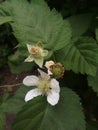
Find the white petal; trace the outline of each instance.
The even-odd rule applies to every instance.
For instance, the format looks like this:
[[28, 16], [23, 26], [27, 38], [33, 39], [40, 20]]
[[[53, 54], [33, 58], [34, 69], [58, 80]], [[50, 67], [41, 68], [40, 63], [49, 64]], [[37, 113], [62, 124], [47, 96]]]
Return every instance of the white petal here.
[[38, 90], [40, 89], [36, 88], [34, 89], [33, 89], [28, 92], [27, 93], [25, 97], [25, 100], [26, 102], [32, 99], [37, 96], [41, 95], [42, 93]]
[[48, 75], [53, 75], [53, 74], [49, 69], [48, 71]]
[[50, 79], [50, 76], [46, 73], [39, 69], [38, 70], [42, 78], [46, 80]]
[[50, 60], [52, 61], [47, 61], [45, 64], [45, 66], [48, 70], [52, 64], [53, 65], [54, 65], [54, 61]]
[[55, 91], [50, 91], [47, 97], [47, 99], [48, 103], [49, 103], [53, 106], [57, 104], [59, 100], [59, 93], [53, 92]]
[[38, 84], [39, 78], [37, 76], [31, 75], [33, 76], [26, 76], [23, 80], [23, 84], [27, 86], [37, 86]]
[[58, 93], [59, 91], [60, 93], [60, 88], [59, 83], [56, 79], [52, 79], [50, 82], [50, 86], [52, 90]]

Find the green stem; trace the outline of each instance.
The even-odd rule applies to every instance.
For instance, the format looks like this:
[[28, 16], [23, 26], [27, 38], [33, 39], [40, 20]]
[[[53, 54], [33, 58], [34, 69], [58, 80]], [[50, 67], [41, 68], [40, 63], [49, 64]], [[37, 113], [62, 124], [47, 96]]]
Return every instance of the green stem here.
[[18, 84], [8, 85], [1, 85], [0, 88], [10, 88], [18, 86], [19, 86], [23, 83], [16, 83]]

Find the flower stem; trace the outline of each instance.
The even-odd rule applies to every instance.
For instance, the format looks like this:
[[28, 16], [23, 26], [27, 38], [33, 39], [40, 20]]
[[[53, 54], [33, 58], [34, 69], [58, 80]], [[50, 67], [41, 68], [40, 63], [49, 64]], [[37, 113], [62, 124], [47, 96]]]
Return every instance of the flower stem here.
[[8, 87], [12, 88], [18, 86], [19, 86], [23, 83], [16, 83], [18, 84], [8, 85], [1, 85], [0, 88], [10, 88]]

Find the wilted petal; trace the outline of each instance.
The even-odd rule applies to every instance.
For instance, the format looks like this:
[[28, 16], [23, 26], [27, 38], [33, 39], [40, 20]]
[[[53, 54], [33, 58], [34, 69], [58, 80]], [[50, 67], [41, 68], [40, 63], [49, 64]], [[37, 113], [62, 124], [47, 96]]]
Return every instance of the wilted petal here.
[[42, 94], [36, 87], [35, 89], [33, 89], [28, 92], [27, 93], [25, 97], [25, 100], [26, 102], [34, 98], [35, 97], [36, 97]]
[[38, 84], [38, 82], [39, 80], [37, 76], [31, 75], [33, 76], [26, 76], [23, 80], [23, 84], [27, 86], [37, 86]]
[[38, 70], [42, 78], [46, 80], [50, 79], [50, 76], [46, 73], [39, 69]]
[[50, 86], [52, 90], [58, 93], [60, 92], [60, 88], [59, 83], [56, 79], [52, 79], [50, 82]]
[[45, 64], [45, 66], [48, 70], [50, 67], [50, 66], [55, 64], [52, 60], [51, 61], [47, 61]]
[[59, 100], [59, 93], [53, 92], [55, 91], [50, 91], [47, 97], [47, 99], [48, 103], [49, 103], [53, 106], [57, 104]]
[[34, 59], [32, 55], [29, 55], [25, 60], [25, 62], [32, 62]]

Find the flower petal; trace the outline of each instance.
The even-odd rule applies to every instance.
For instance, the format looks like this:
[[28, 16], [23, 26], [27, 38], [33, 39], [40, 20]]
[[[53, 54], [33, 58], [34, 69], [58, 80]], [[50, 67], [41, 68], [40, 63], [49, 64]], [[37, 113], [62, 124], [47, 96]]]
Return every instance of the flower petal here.
[[60, 92], [60, 88], [59, 83], [56, 79], [52, 79], [50, 82], [50, 86], [52, 90], [58, 93]]
[[55, 91], [50, 91], [47, 97], [47, 99], [48, 103], [49, 103], [53, 106], [57, 104], [59, 100], [59, 96], [60, 98], [59, 93], [53, 92]]
[[39, 90], [40, 89], [36, 88], [34, 89], [33, 89], [27, 92], [26, 97], [25, 95], [25, 100], [26, 102], [34, 98], [35, 97], [36, 97], [42, 94]]
[[43, 58], [42, 57], [34, 59], [35, 63], [38, 65], [40, 65], [38, 66], [42, 68], [43, 62]]
[[46, 73], [39, 69], [38, 70], [40, 74], [43, 79], [48, 80], [50, 79], [50, 76]]
[[37, 76], [31, 75], [33, 76], [26, 76], [23, 80], [23, 84], [27, 86], [37, 86], [38, 84], [39, 78]]
[[32, 55], [29, 55], [25, 60], [25, 62], [32, 62], [34, 59]]
[[48, 71], [48, 75], [53, 75], [53, 74], [49, 69]]
[[54, 61], [50, 60], [52, 61], [47, 61], [45, 64], [45, 66], [48, 70], [50, 67], [50, 66], [55, 64]]

